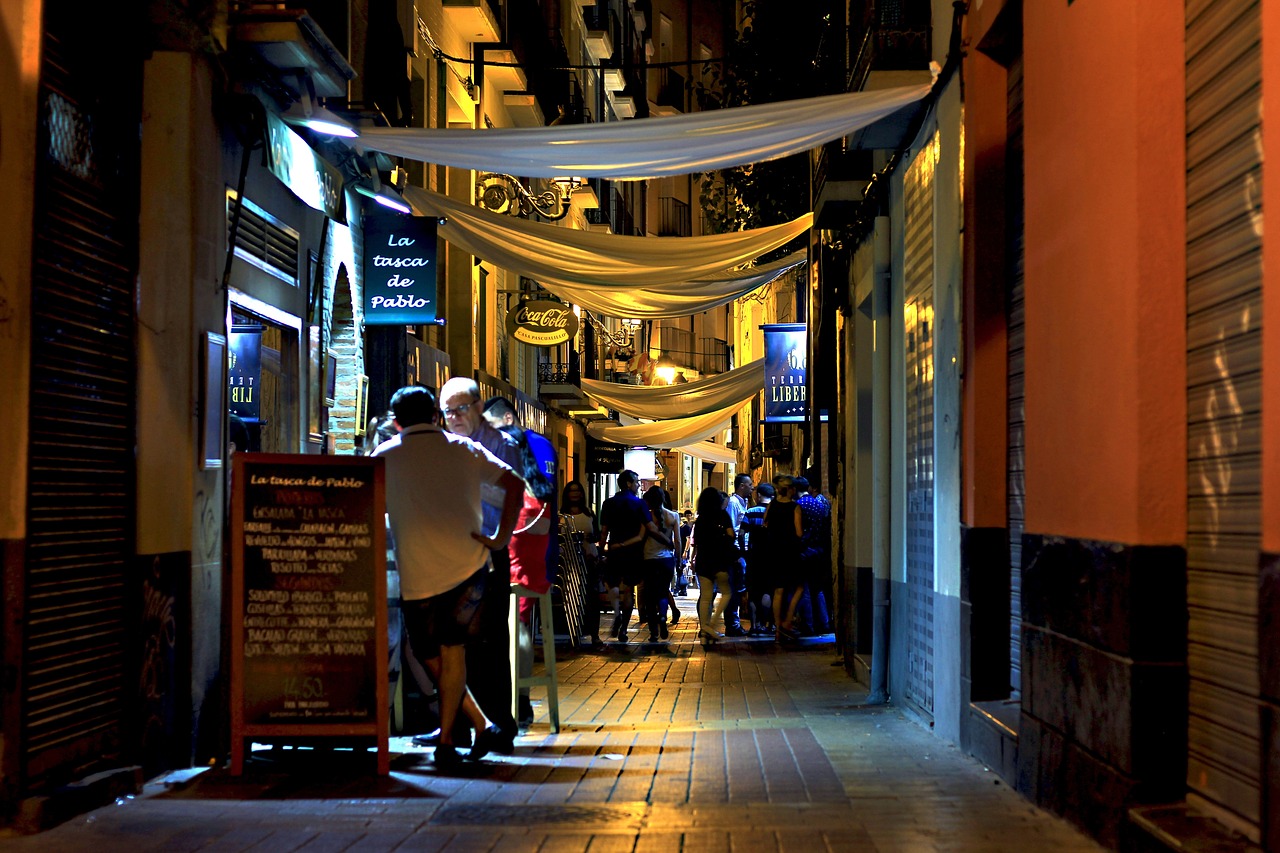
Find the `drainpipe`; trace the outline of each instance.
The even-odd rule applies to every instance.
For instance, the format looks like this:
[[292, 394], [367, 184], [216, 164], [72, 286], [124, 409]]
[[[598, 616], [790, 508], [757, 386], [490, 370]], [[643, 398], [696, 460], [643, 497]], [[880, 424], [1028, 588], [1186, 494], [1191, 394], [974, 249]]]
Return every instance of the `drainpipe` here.
[[874, 257], [872, 312], [874, 330], [872, 372], [872, 456], [873, 480], [872, 561], [873, 571], [872, 644], [869, 704], [882, 704], [889, 701], [888, 670], [890, 623], [891, 496], [890, 457], [891, 426], [890, 387], [890, 319], [889, 302], [891, 275], [890, 221], [888, 217], [876, 217], [873, 237]]

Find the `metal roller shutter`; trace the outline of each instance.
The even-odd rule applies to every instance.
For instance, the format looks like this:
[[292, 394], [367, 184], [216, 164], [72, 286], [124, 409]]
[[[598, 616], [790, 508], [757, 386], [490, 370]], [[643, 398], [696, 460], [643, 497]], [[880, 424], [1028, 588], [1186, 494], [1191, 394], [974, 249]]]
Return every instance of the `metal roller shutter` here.
[[87, 17], [48, 4], [40, 91], [41, 131], [37, 160], [33, 253], [32, 340], [27, 561], [24, 577], [23, 662], [19, 739], [24, 787], [30, 791], [122, 754], [127, 716], [128, 572], [134, 553], [134, 287], [137, 251], [138, 107], [140, 68]]
[[1024, 304], [1025, 252], [1023, 157], [1023, 64], [1020, 55], [1007, 69], [1006, 213], [1007, 255], [1009, 262], [1007, 282], [1007, 523], [1010, 551], [1011, 632], [1010, 649], [1010, 695], [1019, 696], [1021, 677], [1021, 594], [1022, 538], [1025, 528], [1025, 308]]
[[937, 132], [913, 161], [904, 179], [904, 312], [906, 355], [906, 553], [909, 647], [907, 651], [906, 698], [931, 718], [933, 713], [934, 573], [934, 360], [933, 257], [934, 181], [940, 142]]
[[1260, 6], [1249, 0], [1188, 0], [1186, 7], [1187, 156], [1188, 510], [1189, 696], [1188, 783], [1191, 794], [1255, 827], [1260, 819], [1260, 743], [1258, 710], [1256, 579], [1260, 538], [1261, 203], [1260, 98]]

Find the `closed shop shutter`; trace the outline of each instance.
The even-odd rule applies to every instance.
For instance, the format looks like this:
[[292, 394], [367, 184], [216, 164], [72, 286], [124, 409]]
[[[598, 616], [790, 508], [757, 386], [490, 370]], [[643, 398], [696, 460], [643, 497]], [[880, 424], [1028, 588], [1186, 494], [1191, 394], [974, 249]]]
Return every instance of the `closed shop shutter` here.
[[1257, 572], [1260, 535], [1261, 207], [1260, 94], [1260, 3], [1247, 0], [1188, 0], [1186, 7], [1187, 166], [1188, 504], [1189, 703], [1188, 772], [1189, 795], [1255, 828], [1260, 818], [1260, 754], [1257, 660]]
[[40, 120], [33, 247], [31, 388], [27, 558], [23, 577], [22, 668], [17, 745], [23, 789], [33, 791], [122, 755], [127, 715], [128, 575], [134, 552], [134, 284], [137, 269], [138, 103], [141, 69], [80, 10], [61, 9], [47, 6], [39, 96]]
[[937, 132], [913, 161], [904, 179], [904, 320], [906, 399], [906, 587], [908, 598], [906, 698], [931, 718], [933, 713], [934, 479], [934, 362], [933, 255], [934, 181], [939, 149], [939, 137]]
[[1025, 529], [1025, 312], [1024, 308], [1025, 254], [1023, 155], [1023, 62], [1020, 56], [1008, 66], [1006, 167], [1005, 174], [1007, 199], [1006, 212], [1007, 256], [1009, 260], [1006, 327], [1007, 333], [1007, 521], [1010, 551], [1011, 624], [1010, 687], [1012, 697], [1020, 695], [1021, 667], [1021, 594], [1022, 536]]

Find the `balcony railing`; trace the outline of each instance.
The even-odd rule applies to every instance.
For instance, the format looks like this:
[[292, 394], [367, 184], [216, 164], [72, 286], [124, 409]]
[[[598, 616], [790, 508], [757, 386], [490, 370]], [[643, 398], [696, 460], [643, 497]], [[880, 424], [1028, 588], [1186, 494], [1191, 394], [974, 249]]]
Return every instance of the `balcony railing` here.
[[550, 384], [558, 385], [577, 384], [579, 375], [576, 363], [568, 362], [542, 362], [537, 365], [537, 377], [539, 386]]
[[931, 5], [929, 0], [864, 0], [850, 3], [848, 32], [849, 90], [861, 89], [870, 73], [876, 71], [915, 70], [926, 67], [931, 58]]
[[686, 108], [685, 95], [685, 79], [683, 75], [671, 68], [664, 67], [657, 70], [657, 84], [654, 102], [657, 106], [683, 112]]

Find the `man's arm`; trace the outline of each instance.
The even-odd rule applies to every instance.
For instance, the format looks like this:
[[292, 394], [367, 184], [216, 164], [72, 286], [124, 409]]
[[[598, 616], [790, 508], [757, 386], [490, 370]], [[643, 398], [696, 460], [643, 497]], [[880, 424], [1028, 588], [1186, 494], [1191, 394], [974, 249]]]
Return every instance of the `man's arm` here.
[[473, 532], [472, 536], [491, 550], [499, 550], [507, 545], [515, 528], [523, 502], [524, 482], [510, 470], [505, 470], [496, 485], [504, 490], [504, 500], [498, 528], [492, 538]]

